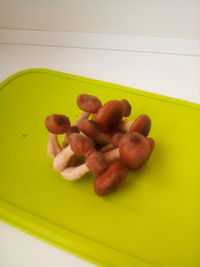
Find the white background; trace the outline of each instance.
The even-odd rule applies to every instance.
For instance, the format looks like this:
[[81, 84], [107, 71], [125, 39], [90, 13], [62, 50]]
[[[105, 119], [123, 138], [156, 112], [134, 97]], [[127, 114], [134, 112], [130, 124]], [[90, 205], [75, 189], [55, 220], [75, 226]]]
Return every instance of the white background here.
[[[0, 0], [0, 82], [10, 75], [18, 71], [29, 68], [47, 68], [125, 85], [140, 89], [195, 102], [200, 103], [200, 13], [200, 1], [170, 0], [166, 1], [158, 0], [115, 0], [66, 0], [53, 1], [41, 0], [32, 1], [24, 0]], [[94, 266], [89, 263], [38, 240], [6, 224], [0, 222], [0, 267], [31, 267]]]
[[92, 32], [101, 33], [116, 34], [139, 35], [175, 38], [181, 38], [200, 39], [200, 0], [169, 0], [165, 1], [161, 0], [55, 0], [0, 0], [1, 7], [0, 10], [0, 26], [5, 28], [36, 29], [60, 31]]

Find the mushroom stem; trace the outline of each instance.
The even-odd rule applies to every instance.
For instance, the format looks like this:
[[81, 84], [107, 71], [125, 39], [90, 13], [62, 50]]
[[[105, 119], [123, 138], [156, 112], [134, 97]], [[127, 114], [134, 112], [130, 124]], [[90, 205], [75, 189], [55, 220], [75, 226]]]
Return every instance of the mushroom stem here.
[[69, 167], [64, 169], [61, 173], [62, 176], [66, 179], [72, 181], [77, 180], [87, 173], [88, 171], [89, 173], [89, 169], [85, 163], [83, 164], [82, 164], [76, 167]]
[[54, 134], [50, 132], [49, 133], [47, 147], [47, 152], [48, 156], [49, 156], [54, 159], [59, 152], [61, 151], [61, 147], [59, 143], [58, 144], [57, 134]]
[[116, 161], [120, 159], [119, 149], [118, 148], [114, 148], [116, 149], [113, 149], [109, 151], [104, 153], [104, 155], [106, 159], [108, 162], [112, 162]]
[[128, 132], [130, 127], [131, 127], [131, 126], [133, 122], [133, 121], [126, 120], [122, 120], [119, 125], [118, 128], [120, 131]]
[[62, 142], [63, 148], [67, 147], [69, 144], [68, 134], [67, 136], [66, 132], [63, 137], [63, 141]]
[[85, 111], [83, 111], [79, 118], [71, 125], [74, 126], [78, 126], [78, 124], [79, 124], [81, 120], [86, 119], [88, 119], [90, 115], [90, 113]]
[[[102, 106], [101, 102], [97, 97], [85, 94], [79, 94], [77, 98], [77, 103], [80, 109], [83, 110], [83, 111], [81, 115], [72, 125], [73, 126], [78, 126], [80, 122], [84, 119], [88, 119], [90, 115], [90, 114], [97, 113], [97, 112], [100, 108]], [[63, 145], [64, 147], [69, 143], [67, 135], [64, 136]]]
[[60, 172], [65, 169], [74, 153], [72, 150], [70, 145], [69, 145], [58, 153], [53, 162], [53, 167], [55, 170]]
[[80, 133], [73, 133], [69, 135], [69, 142], [70, 144], [61, 151], [58, 154], [54, 160], [53, 164], [53, 168], [57, 171], [61, 172], [65, 168], [68, 166], [70, 158], [71, 158], [73, 154], [77, 155], [88, 156], [86, 155], [93, 151], [94, 151], [94, 145], [93, 140]]
[[[90, 115], [90, 113], [83, 111], [79, 118], [71, 125], [74, 126], [78, 126], [78, 125], [80, 122], [81, 121], [84, 119], [88, 119]], [[64, 134], [64, 135], [62, 144], [64, 148], [69, 144], [69, 141], [67, 133]]]
[[80, 178], [89, 171], [94, 174], [98, 174], [97, 175], [105, 171], [108, 166], [108, 163], [103, 153], [97, 152], [93, 152], [89, 154], [89, 155], [86, 159], [85, 163], [77, 167], [71, 168], [67, 168], [61, 172], [61, 175], [65, 178], [69, 180], [75, 180]]
[[[79, 179], [88, 172], [90, 171], [90, 170], [85, 163], [75, 167], [68, 167], [61, 171], [61, 175], [66, 179], [71, 181]], [[117, 148], [113, 150], [105, 153], [104, 154], [106, 161], [111, 162], [115, 162], [113, 161], [119, 160], [120, 156], [119, 153], [119, 149]]]

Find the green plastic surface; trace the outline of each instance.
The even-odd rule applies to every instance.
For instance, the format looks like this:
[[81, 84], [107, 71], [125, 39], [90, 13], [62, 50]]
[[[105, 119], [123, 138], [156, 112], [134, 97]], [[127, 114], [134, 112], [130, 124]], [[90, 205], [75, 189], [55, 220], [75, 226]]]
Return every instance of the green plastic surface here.
[[[32, 69], [17, 73], [0, 84], [0, 216], [2, 220], [58, 247], [79, 256], [100, 266], [124, 267], [128, 266], [146, 267], [155, 266], [186, 267], [200, 266], [199, 252], [200, 248], [199, 229], [200, 166], [199, 162], [200, 146], [200, 105], [149, 93], [117, 85], [44, 69]], [[108, 100], [126, 98], [132, 105], [132, 113], [129, 119], [135, 119], [139, 114], [146, 113], [152, 118], [152, 128], [150, 134], [156, 141], [155, 149], [149, 161], [142, 169], [135, 172], [129, 172], [126, 184], [115, 193], [106, 197], [99, 197], [93, 193], [94, 176], [90, 174], [75, 182], [66, 181], [52, 167], [52, 159], [47, 156], [46, 151], [48, 133], [44, 125], [44, 120], [47, 115], [54, 113], [67, 114], [73, 122], [81, 113], [76, 104], [76, 96], [81, 93], [85, 93], [98, 96], [103, 103]]]

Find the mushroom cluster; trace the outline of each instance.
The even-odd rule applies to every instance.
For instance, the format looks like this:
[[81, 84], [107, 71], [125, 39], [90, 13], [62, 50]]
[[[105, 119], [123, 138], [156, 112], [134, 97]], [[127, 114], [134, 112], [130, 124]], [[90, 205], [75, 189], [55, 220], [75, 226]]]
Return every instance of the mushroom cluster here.
[[[146, 162], [152, 153], [154, 146], [154, 140], [148, 136], [151, 126], [151, 119], [145, 114], [140, 115], [136, 120], [132, 121], [122, 118], [130, 116], [131, 110], [131, 106], [129, 102], [124, 99], [120, 101], [116, 100], [109, 101], [103, 105], [97, 97], [85, 94], [80, 94], [77, 98], [78, 107], [83, 111], [81, 115], [75, 122], [71, 124], [69, 118], [64, 115], [58, 114], [53, 114], [46, 117], [45, 124], [49, 132], [47, 148], [47, 153], [53, 160], [53, 168], [60, 173], [66, 179], [72, 181], [79, 179], [89, 172], [96, 175], [94, 183], [94, 192], [100, 196], [107, 195], [113, 192], [123, 184], [127, 176], [128, 169], [133, 171], [142, 167]], [[57, 136], [60, 134], [64, 134], [62, 146], [59, 144]]]

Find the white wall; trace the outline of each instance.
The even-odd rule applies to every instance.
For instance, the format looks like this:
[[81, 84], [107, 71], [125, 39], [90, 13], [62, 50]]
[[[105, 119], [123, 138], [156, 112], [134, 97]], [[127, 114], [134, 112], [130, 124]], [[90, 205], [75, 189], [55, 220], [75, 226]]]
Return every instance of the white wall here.
[[45, 30], [66, 31], [91, 32], [101, 33], [135, 35], [155, 36], [177, 38], [183, 38], [200, 39], [200, 0], [34, 0], [0, 0], [0, 28], [35, 29]]

